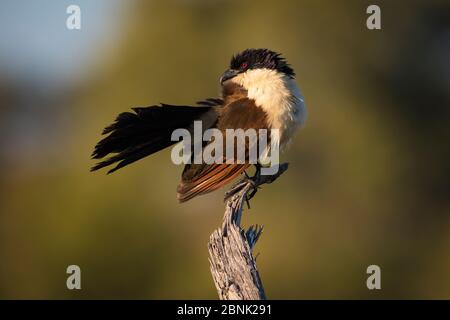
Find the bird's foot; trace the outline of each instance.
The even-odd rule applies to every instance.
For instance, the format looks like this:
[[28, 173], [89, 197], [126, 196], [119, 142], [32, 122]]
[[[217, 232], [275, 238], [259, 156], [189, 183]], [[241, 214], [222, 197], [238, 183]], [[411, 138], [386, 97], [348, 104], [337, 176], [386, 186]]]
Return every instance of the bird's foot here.
[[245, 178], [242, 179], [233, 186], [230, 190], [225, 193], [224, 201], [226, 201], [236, 194], [240, 192], [245, 188], [249, 188], [248, 189], [245, 194], [245, 200], [249, 209], [250, 209], [250, 205], [249, 200], [253, 198], [256, 194], [259, 188], [260, 172], [260, 166], [257, 165], [255, 174], [251, 177], [244, 171]]

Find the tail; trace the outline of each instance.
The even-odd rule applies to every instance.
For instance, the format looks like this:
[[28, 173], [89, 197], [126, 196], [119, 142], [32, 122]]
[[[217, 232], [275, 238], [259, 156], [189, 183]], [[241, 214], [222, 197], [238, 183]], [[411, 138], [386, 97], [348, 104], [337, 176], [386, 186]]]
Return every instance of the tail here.
[[212, 106], [205, 104], [199, 107], [181, 106], [175, 106], [164, 104], [160, 106], [154, 106], [138, 108], [133, 108], [133, 112], [126, 112], [119, 114], [114, 123], [104, 129], [102, 135], [110, 134], [98, 142], [92, 155], [92, 159], [101, 159], [110, 154], [116, 154], [97, 164], [90, 169], [93, 171], [115, 164], [117, 165], [108, 171], [109, 174], [127, 165], [176, 143], [176, 141], [171, 141], [172, 132], [176, 129], [181, 128], [189, 128], [195, 120], [201, 119], [204, 114], [211, 110]]

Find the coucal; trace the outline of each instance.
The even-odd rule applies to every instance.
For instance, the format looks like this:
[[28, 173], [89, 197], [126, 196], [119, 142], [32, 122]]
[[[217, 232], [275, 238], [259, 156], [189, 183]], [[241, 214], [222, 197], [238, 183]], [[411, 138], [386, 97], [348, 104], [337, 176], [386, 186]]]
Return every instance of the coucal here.
[[[92, 158], [101, 159], [111, 154], [111, 156], [92, 167], [92, 171], [115, 164], [107, 173], [111, 173], [140, 159], [159, 151], [176, 143], [171, 137], [173, 131], [180, 128], [191, 129], [194, 121], [202, 121], [203, 129], [216, 128], [223, 132], [227, 129], [278, 129], [279, 137], [278, 144], [281, 150], [288, 144], [295, 132], [306, 120], [306, 109], [303, 97], [294, 79], [295, 72], [280, 54], [266, 49], [248, 49], [232, 57], [229, 69], [225, 71], [220, 80], [222, 91], [222, 98], [212, 98], [197, 102], [197, 106], [179, 106], [164, 104], [156, 106], [132, 108], [133, 112], [126, 112], [119, 114], [114, 123], [104, 129], [103, 134], [108, 136], [102, 139], [95, 147]], [[208, 193], [226, 185], [252, 165], [248, 163], [231, 163], [191, 163], [185, 165], [177, 191], [177, 197], [180, 202], [184, 202], [196, 196]]]

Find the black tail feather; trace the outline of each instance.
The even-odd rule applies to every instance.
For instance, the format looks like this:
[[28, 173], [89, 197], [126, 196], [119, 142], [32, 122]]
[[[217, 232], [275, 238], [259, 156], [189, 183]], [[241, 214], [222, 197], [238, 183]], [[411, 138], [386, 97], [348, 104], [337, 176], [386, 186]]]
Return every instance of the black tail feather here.
[[161, 104], [161, 106], [142, 107], [131, 109], [135, 112], [126, 112], [119, 114], [114, 123], [104, 129], [102, 134], [110, 134], [97, 143], [92, 154], [92, 159], [100, 159], [110, 154], [116, 154], [109, 158], [100, 162], [91, 168], [91, 171], [95, 171], [104, 167], [117, 163], [115, 167], [107, 172], [111, 173], [125, 166], [165, 148], [177, 142], [170, 139], [173, 131], [178, 128], [188, 128], [194, 120], [200, 119], [202, 115], [211, 109], [209, 106], [192, 107], [188, 106], [176, 106]]

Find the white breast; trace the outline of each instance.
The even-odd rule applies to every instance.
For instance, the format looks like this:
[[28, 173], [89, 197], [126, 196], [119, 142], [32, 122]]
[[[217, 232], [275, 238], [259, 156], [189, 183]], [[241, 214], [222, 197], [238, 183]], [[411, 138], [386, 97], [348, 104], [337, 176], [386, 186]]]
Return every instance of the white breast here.
[[267, 69], [251, 69], [233, 78], [232, 80], [245, 88], [248, 92], [248, 97], [254, 100], [257, 106], [261, 106], [267, 114], [268, 122], [272, 129], [275, 128], [280, 130], [280, 147], [283, 148], [288, 144], [297, 129], [303, 125], [306, 119], [307, 112], [303, 97], [298, 87], [293, 79], [275, 70]]

